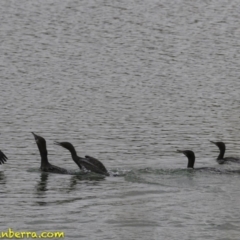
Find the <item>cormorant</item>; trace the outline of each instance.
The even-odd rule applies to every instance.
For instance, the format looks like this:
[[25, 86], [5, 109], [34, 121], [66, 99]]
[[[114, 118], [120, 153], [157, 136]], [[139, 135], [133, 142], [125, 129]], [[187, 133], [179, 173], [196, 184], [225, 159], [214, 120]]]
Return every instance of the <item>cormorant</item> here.
[[72, 156], [72, 158], [74, 161], [79, 167], [81, 170], [84, 166], [85, 169], [90, 171], [108, 176], [109, 176], [109, 174], [107, 170], [103, 164], [97, 159], [89, 156], [85, 156], [85, 158], [79, 157], [74, 147], [71, 143], [67, 142], [55, 142], [55, 144], [63, 147], [69, 150]]
[[235, 162], [240, 161], [240, 159], [235, 157], [224, 157], [224, 155], [226, 148], [225, 144], [223, 142], [219, 142], [209, 141], [214, 144], [218, 147], [220, 151], [219, 155], [216, 160], [218, 160], [216, 161], [220, 164], [223, 164], [228, 161], [233, 162]]
[[5, 163], [7, 160], [8, 159], [6, 155], [0, 150], [0, 165]]
[[67, 170], [53, 165], [49, 163], [48, 158], [48, 154], [46, 146], [46, 142], [44, 138], [40, 136], [39, 136], [32, 132], [32, 135], [33, 133], [37, 145], [41, 156], [41, 165], [40, 169], [44, 172], [48, 172], [57, 173], [65, 174], [69, 172]]
[[219, 170], [211, 167], [206, 167], [194, 168], [195, 159], [195, 155], [193, 151], [189, 150], [177, 150], [177, 152], [182, 153], [188, 158], [188, 163], [187, 168], [191, 168], [195, 170], [201, 170], [214, 172], [218, 173], [222, 173], [223, 172]]

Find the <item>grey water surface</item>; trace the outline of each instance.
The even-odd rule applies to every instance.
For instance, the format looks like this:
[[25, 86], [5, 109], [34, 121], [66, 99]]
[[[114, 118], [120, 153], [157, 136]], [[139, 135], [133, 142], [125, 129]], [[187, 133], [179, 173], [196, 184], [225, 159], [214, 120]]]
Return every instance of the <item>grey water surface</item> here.
[[[0, 105], [0, 149], [8, 156], [8, 162], [0, 168], [0, 232], [11, 228], [16, 231], [65, 231], [65, 239], [113, 239], [120, 240], [124, 239], [219, 240], [240, 240], [240, 174], [231, 170], [240, 170], [240, 163], [218, 165], [215, 160], [219, 150], [208, 141], [223, 140], [227, 146], [227, 155], [240, 155], [240, 108], [240, 9], [238, 1], [211, 0], [207, 1], [173, 0], [118, 0], [114, 1], [40, 0], [2, 0], [0, 6]], [[65, 149], [55, 145], [53, 141], [69, 141], [75, 146], [80, 156], [89, 155], [99, 158], [113, 175], [106, 178], [95, 174], [75, 175], [47, 174], [39, 172], [40, 156], [32, 135], [32, 131], [46, 138], [50, 163], [75, 171], [79, 170]], [[196, 155], [196, 167], [212, 167], [218, 171], [200, 171], [186, 170], [187, 160], [182, 154], [176, 153], [176, 149], [192, 149]]]

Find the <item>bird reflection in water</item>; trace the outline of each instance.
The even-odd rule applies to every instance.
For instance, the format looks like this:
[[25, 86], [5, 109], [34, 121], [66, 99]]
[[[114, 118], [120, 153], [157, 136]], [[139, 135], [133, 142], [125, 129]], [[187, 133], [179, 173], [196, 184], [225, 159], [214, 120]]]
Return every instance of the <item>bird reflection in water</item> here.
[[0, 171], [0, 184], [6, 184], [6, 177], [3, 171]]
[[[40, 176], [40, 179], [37, 184], [36, 188], [37, 194], [39, 198], [39, 200], [42, 199], [44, 200], [46, 192], [48, 191], [47, 186], [49, 174], [44, 172], [42, 172]], [[38, 205], [43, 206], [47, 205], [47, 202], [43, 201], [37, 201], [37, 203]]]
[[86, 181], [90, 183], [91, 186], [94, 183], [92, 182], [96, 182], [97, 185], [100, 181], [105, 180], [105, 176], [97, 174], [87, 173], [89, 174], [79, 175], [74, 175], [71, 177], [69, 187], [68, 192], [72, 192], [71, 191], [76, 189], [77, 184], [81, 183], [81, 181], [87, 182]]

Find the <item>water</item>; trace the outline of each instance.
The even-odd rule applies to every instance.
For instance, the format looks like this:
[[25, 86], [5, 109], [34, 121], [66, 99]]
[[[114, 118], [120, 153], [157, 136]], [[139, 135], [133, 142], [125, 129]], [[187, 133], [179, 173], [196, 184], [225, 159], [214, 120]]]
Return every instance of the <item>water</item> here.
[[[209, 141], [221, 140], [227, 143], [227, 155], [240, 155], [239, 137], [240, 45], [240, 26], [238, 1], [127, 1], [55, 1], [6, 0], [1, 2], [0, 11], [1, 49], [0, 64], [1, 141], [0, 148], [10, 159], [0, 170], [1, 208], [0, 230], [5, 231], [10, 227], [17, 231], [65, 231], [65, 239], [172, 239], [214, 239], [227, 240], [239, 239], [239, 220], [240, 174], [226, 172], [240, 168], [236, 163], [220, 166], [214, 161], [219, 151]], [[40, 157], [32, 135], [32, 130], [46, 139], [50, 163], [72, 170], [78, 170], [67, 151], [53, 144], [54, 140], [71, 142], [76, 148], [80, 156], [89, 155], [99, 158], [116, 177], [47, 174], [39, 173]], [[186, 171], [187, 159], [181, 154], [176, 153], [176, 149], [192, 149], [196, 155], [196, 167], [208, 166], [220, 171]]]

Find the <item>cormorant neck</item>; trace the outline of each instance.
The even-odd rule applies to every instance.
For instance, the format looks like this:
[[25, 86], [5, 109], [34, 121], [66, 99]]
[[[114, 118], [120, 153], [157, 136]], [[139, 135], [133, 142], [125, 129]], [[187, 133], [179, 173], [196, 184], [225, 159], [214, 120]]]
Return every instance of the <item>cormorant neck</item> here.
[[72, 145], [67, 147], [66, 147], [70, 152], [72, 156], [73, 159], [73, 161], [76, 156], [77, 158], [77, 153], [74, 147]]
[[41, 158], [41, 168], [46, 166], [49, 165], [48, 158], [48, 152], [45, 145], [43, 144], [37, 144], [37, 146], [38, 146]]
[[72, 154], [72, 160], [73, 158], [74, 162], [77, 162], [79, 160], [79, 156], [78, 158], [77, 154]]
[[71, 144], [70, 146], [66, 146], [68, 147], [64, 146], [70, 151], [73, 161], [80, 167], [78, 168], [82, 169], [82, 167], [79, 161], [80, 159], [79, 155], [78, 157], [77, 154], [77, 153], [75, 149]]
[[73, 146], [73, 149], [69, 150], [71, 153], [72, 158], [75, 163], [77, 163], [79, 158], [77, 155], [76, 151], [75, 150]]
[[225, 148], [226, 147], [222, 148], [219, 147], [220, 152], [218, 157], [217, 160], [220, 160], [224, 158]]
[[188, 163], [187, 168], [194, 168], [195, 158], [194, 156], [190, 157], [189, 155], [188, 157]]
[[78, 165], [80, 169], [82, 169], [81, 160], [81, 158], [80, 157], [76, 155], [72, 155], [72, 158], [74, 162]]
[[47, 153], [40, 153], [41, 157], [41, 168], [43, 167], [47, 167], [45, 166], [49, 165]]

